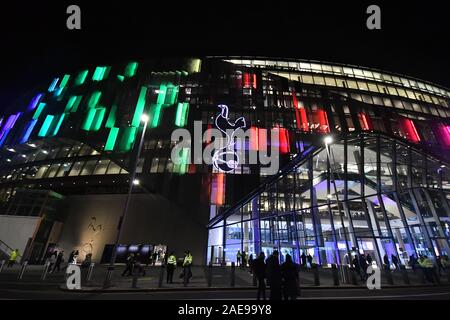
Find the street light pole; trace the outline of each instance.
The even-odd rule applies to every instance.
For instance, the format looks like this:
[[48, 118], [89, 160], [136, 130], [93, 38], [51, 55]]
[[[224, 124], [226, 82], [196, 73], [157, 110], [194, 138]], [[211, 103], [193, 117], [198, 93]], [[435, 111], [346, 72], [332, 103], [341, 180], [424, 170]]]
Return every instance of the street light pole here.
[[125, 203], [122, 215], [120, 219], [116, 239], [111, 258], [109, 265], [107, 269], [107, 273], [103, 287], [106, 288], [110, 287], [116, 258], [118, 245], [120, 240], [126, 218], [131, 197], [132, 190], [135, 183], [135, 178], [137, 169], [137, 165], [139, 160], [142, 147], [144, 139], [147, 126], [149, 120], [147, 115], [143, 114], [140, 120], [144, 122], [144, 125], [137, 152], [136, 159], [133, 167], [131, 173], [128, 192]]

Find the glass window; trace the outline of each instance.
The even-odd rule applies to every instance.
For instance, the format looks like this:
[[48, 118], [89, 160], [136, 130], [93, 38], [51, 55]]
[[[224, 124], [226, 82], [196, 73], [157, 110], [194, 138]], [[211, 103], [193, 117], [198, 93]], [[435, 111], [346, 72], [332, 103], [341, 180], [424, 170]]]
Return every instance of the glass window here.
[[33, 178], [37, 179], [41, 179], [45, 174], [49, 167], [49, 165], [44, 165], [40, 167], [36, 173], [35, 177]]
[[388, 98], [383, 98], [383, 101], [384, 105], [389, 107], [393, 107], [391, 100]]
[[51, 178], [55, 177], [56, 174], [59, 169], [60, 165], [61, 164], [52, 164], [47, 172], [47, 177], [45, 178]]
[[309, 75], [302, 75], [302, 82], [303, 82], [307, 84], [313, 84], [313, 77]]
[[402, 101], [395, 99], [393, 99], [393, 101], [395, 108], [403, 109], [404, 108], [402, 102]]
[[349, 88], [354, 89], [358, 89], [356, 81], [348, 80], [346, 81]]
[[78, 176], [80, 172], [82, 167], [83, 167], [84, 162], [75, 162], [69, 174], [69, 176]]
[[109, 166], [107, 170], [107, 174], [119, 174], [121, 170], [121, 167], [119, 166], [115, 163], [111, 161]]
[[383, 105], [382, 99], [378, 96], [372, 96], [374, 103], [374, 104], [379, 105]]
[[333, 66], [332, 69], [333, 67], [333, 72], [337, 74], [343, 74], [342, 67], [338, 66]]
[[64, 177], [68, 175], [72, 164], [72, 162], [65, 162], [67, 163], [63, 163], [63, 164], [58, 172], [56, 176], [59, 177]]
[[314, 81], [316, 85], [325, 85], [325, 82], [323, 77], [319, 76], [314, 76], [313, 79], [314, 77]]
[[388, 87], [388, 90], [389, 94], [397, 96], [398, 95], [397, 90], [393, 87]]
[[369, 89], [367, 83], [359, 81], [356, 83], [358, 84], [358, 88], [361, 90], [365, 90], [368, 91]]
[[309, 63], [300, 62], [300, 69], [303, 70], [310, 71], [311, 69], [311, 67]]
[[110, 162], [109, 160], [99, 160], [93, 174], [96, 175], [102, 175], [106, 174], [106, 171]]
[[368, 85], [369, 91], [378, 93], [379, 91], [377, 85], [373, 83], [368, 83]]
[[159, 158], [153, 158], [152, 161], [150, 171], [152, 173], [156, 173], [158, 170]]
[[326, 85], [329, 86], [336, 86], [336, 82], [334, 78], [332, 78], [326, 77], [325, 80]]
[[86, 162], [80, 174], [81, 175], [91, 175], [93, 172], [97, 163], [97, 160], [90, 160]]

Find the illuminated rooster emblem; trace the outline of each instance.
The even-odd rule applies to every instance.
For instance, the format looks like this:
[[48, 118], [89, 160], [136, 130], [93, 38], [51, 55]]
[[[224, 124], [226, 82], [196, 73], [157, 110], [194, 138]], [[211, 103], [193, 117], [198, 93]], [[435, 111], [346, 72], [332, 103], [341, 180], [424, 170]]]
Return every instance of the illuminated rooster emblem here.
[[218, 170], [222, 172], [229, 172], [233, 170], [238, 166], [239, 162], [239, 157], [235, 151], [234, 148], [235, 141], [234, 140], [235, 132], [240, 128], [244, 129], [246, 126], [245, 118], [241, 117], [235, 120], [233, 123], [229, 121], [229, 111], [227, 105], [217, 105], [221, 110], [220, 114], [215, 118], [215, 124], [218, 129], [225, 134], [226, 138], [225, 146], [217, 150], [214, 154], [212, 160], [214, 167]]

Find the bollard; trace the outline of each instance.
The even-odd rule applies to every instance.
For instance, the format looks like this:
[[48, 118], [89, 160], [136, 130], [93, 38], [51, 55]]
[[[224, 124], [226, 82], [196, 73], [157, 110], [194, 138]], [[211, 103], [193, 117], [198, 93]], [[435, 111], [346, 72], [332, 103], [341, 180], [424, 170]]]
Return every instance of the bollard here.
[[4, 265], [6, 261], [5, 260], [1, 260], [3, 261], [0, 261], [0, 274], [2, 272]]
[[235, 286], [235, 264], [236, 263], [232, 262], [231, 267], [230, 282], [230, 286], [233, 287]]
[[137, 274], [133, 274], [132, 281], [132, 288], [137, 288], [138, 278], [138, 274], [136, 273]]
[[340, 271], [341, 278], [341, 282], [345, 284], [349, 284], [349, 269], [348, 265], [341, 265]]
[[24, 274], [27, 266], [28, 265], [28, 261], [26, 260], [22, 265], [21, 270], [18, 277], [19, 280], [22, 280]]
[[212, 271], [213, 271], [212, 267], [212, 263], [210, 262], [208, 266], [207, 279], [207, 283], [208, 287], [211, 287], [212, 285]]
[[410, 283], [406, 268], [404, 265], [401, 265], [400, 267], [400, 271], [401, 271], [404, 283], [404, 284], [409, 285], [410, 285]]
[[41, 278], [42, 281], [46, 280], [47, 275], [49, 271], [50, 263], [49, 261], [45, 263], [43, 271]]
[[338, 268], [336, 264], [332, 264], [332, 268], [331, 269], [332, 273], [333, 281], [334, 286], [339, 286], [339, 279], [338, 272]]
[[318, 265], [314, 265], [312, 269], [314, 277], [314, 285], [316, 286], [320, 286], [319, 269]]
[[356, 273], [354, 268], [350, 268], [351, 282], [354, 285], [358, 285], [358, 282], [356, 277]]
[[165, 265], [163, 264], [161, 264], [160, 272], [159, 275], [158, 288], [162, 288], [163, 284], [164, 273]]
[[389, 267], [388, 265], [386, 268], [385, 266], [385, 273], [387, 281], [387, 282], [389, 285], [393, 285], [394, 284], [390, 268]]
[[91, 278], [93, 273], [93, 269], [95, 264], [94, 263], [90, 263], [88, 271], [86, 276], [86, 280], [87, 282], [91, 281]]

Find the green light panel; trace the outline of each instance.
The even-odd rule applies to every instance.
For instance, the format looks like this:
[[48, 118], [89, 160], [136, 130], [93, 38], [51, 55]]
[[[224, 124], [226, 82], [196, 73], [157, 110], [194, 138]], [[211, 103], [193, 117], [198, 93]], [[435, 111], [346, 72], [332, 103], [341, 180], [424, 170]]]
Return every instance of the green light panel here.
[[53, 136], [57, 134], [65, 117], [65, 114], [61, 114], [59, 117], [58, 123], [57, 124], [53, 132]]
[[162, 106], [161, 104], [157, 104], [152, 106], [150, 114], [150, 127], [152, 128], [156, 128], [159, 124], [161, 114]]
[[124, 128], [122, 136], [120, 142], [119, 149], [121, 152], [125, 152], [130, 151], [136, 137], [137, 128], [135, 127], [127, 127], [125, 128]]
[[178, 86], [169, 86], [167, 90], [168, 90], [168, 93], [165, 100], [165, 104], [172, 105], [174, 104], [177, 98], [178, 92]]
[[85, 81], [86, 79], [88, 74], [88, 70], [83, 70], [85, 71], [81, 71], [77, 76], [75, 80], [75, 85], [82, 85]]
[[110, 67], [102, 66], [97, 66], [95, 70], [92, 79], [94, 81], [101, 81], [107, 78], [108, 75], [110, 70]]
[[138, 65], [138, 63], [136, 62], [131, 62], [126, 66], [125, 71], [125, 77], [133, 77], [136, 73]]
[[137, 102], [133, 118], [131, 124], [132, 126], [137, 127], [140, 125], [141, 117], [144, 110], [146, 100], [147, 88], [145, 87], [141, 87], [140, 93], [139, 95], [138, 102]]
[[117, 137], [119, 132], [119, 128], [115, 127], [112, 127], [108, 136], [104, 151], [109, 151], [113, 150], [116, 143]]
[[95, 115], [92, 126], [90, 127], [90, 131], [98, 131], [100, 128], [104, 118], [106, 110], [103, 106], [102, 108], [94, 109], [96, 110]]
[[89, 100], [88, 104], [88, 108], [95, 108], [97, 106], [98, 102], [99, 101], [102, 94], [100, 91], [93, 92]]
[[43, 124], [37, 136], [44, 137], [47, 135], [51, 125], [54, 118], [54, 116], [52, 115], [47, 115]]
[[82, 125], [82, 129], [88, 131], [89, 131], [91, 127], [96, 113], [96, 109], [92, 108], [87, 110], [89, 111], [88, 112]]
[[60, 89], [66, 88], [65, 87], [67, 84], [70, 78], [70, 75], [66, 74], [66, 76], [65, 74], [60, 84]]
[[108, 128], [113, 128], [115, 124], [116, 115], [117, 105], [113, 105], [110, 110], [110, 112], [107, 119], [105, 127]]
[[167, 91], [167, 86], [161, 83], [156, 103], [161, 105], [164, 104]]
[[118, 80], [122, 82], [124, 81], [125, 77], [122, 75], [117, 75]]
[[175, 125], [180, 127], [184, 127], [187, 123], [188, 114], [189, 110], [189, 103], [185, 103], [178, 103], [178, 105], [176, 113]]
[[43, 110], [46, 105], [46, 103], [39, 103], [39, 104], [33, 116], [33, 119], [38, 119]]
[[79, 106], [82, 99], [82, 96], [76, 96], [76, 98], [75, 102], [70, 111], [71, 112], [77, 112]]

